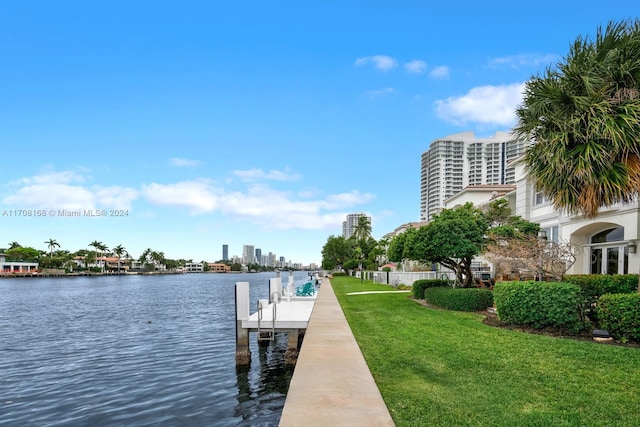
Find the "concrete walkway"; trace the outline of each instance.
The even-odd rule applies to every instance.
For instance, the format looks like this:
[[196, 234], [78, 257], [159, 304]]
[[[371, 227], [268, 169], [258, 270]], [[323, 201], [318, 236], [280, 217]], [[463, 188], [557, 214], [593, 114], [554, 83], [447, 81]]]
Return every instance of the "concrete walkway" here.
[[287, 395], [279, 427], [322, 426], [395, 426], [393, 421], [371, 374], [334, 293], [329, 280], [325, 278], [320, 289], [305, 335]]

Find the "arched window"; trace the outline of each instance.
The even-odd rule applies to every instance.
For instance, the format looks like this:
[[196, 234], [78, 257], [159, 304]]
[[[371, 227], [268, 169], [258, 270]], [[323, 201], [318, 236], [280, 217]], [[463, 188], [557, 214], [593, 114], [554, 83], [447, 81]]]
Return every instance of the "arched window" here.
[[601, 243], [614, 242], [623, 240], [624, 234], [624, 227], [618, 227], [614, 228], [608, 229], [598, 233], [591, 237], [591, 243], [594, 244]]

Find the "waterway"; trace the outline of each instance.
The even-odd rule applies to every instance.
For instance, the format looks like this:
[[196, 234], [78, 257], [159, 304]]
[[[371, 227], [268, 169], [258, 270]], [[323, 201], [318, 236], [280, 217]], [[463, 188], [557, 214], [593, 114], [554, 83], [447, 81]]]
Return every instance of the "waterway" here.
[[[267, 347], [258, 346], [253, 335], [251, 341], [252, 359], [249, 367], [235, 367], [235, 329], [234, 284], [240, 281], [250, 282], [251, 302], [268, 297], [268, 281], [275, 273], [213, 274], [104, 276], [98, 277], [0, 279], [0, 426], [276, 426], [279, 421], [293, 370], [283, 362], [287, 343], [286, 335], [276, 337], [276, 341]], [[297, 285], [309, 278], [306, 272], [295, 272], [294, 278]], [[288, 273], [282, 273], [283, 282], [288, 281]]]

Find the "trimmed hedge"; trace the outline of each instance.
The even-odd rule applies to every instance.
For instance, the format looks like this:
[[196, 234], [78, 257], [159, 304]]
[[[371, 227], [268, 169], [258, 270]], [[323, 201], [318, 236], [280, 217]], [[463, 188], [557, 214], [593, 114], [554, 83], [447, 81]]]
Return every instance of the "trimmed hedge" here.
[[421, 279], [413, 282], [412, 288], [412, 294], [414, 299], [425, 299], [424, 295], [425, 289], [435, 287], [449, 287], [449, 281], [440, 279]]
[[426, 302], [445, 309], [460, 311], [478, 311], [483, 310], [493, 305], [493, 294], [491, 290], [487, 289], [468, 288], [433, 287], [425, 289], [424, 294]]
[[585, 307], [589, 307], [597, 301], [599, 297], [605, 294], [634, 293], [638, 292], [639, 274], [614, 275], [598, 274], [572, 275], [566, 276], [562, 281], [577, 285], [581, 288], [585, 299]]
[[619, 294], [609, 294], [601, 296], [598, 301], [597, 306], [600, 327], [608, 331], [612, 337], [623, 342], [631, 341], [640, 342], [640, 293], [621, 293]]
[[529, 282], [497, 282], [493, 290], [495, 303], [499, 318], [508, 324], [522, 325], [540, 329], [548, 327], [578, 332], [584, 328], [584, 324], [581, 314], [581, 305], [583, 298], [580, 287], [569, 283], [547, 282]]

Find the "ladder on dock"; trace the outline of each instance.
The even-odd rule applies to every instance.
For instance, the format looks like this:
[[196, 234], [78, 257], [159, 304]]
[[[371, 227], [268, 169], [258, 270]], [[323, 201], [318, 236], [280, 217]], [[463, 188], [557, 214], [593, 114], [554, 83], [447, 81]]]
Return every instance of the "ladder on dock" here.
[[277, 314], [277, 304], [274, 302], [272, 305], [272, 317], [271, 328], [266, 331], [262, 331], [263, 305], [263, 301], [258, 301], [257, 305], [258, 313], [258, 326], [257, 331], [258, 341], [273, 341], [275, 336], [275, 325]]

